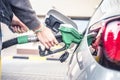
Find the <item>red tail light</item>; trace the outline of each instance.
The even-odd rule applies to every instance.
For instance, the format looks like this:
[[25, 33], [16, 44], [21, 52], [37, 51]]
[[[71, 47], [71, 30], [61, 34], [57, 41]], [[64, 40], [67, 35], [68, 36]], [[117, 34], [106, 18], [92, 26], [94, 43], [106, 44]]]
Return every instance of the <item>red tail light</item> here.
[[120, 60], [120, 21], [112, 21], [110, 22], [106, 25], [104, 30], [103, 33], [102, 37], [103, 39], [103, 43], [104, 53], [107, 59], [113, 62], [119, 62]]

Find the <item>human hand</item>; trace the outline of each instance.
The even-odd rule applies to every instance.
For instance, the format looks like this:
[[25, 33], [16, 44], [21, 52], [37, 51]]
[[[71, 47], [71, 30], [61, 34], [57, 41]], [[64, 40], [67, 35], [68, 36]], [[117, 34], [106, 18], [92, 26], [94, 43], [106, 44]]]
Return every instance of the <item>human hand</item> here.
[[11, 28], [14, 32], [19, 33], [27, 32], [28, 30], [27, 26], [23, 23], [14, 15], [13, 16], [13, 17], [11, 25], [12, 25]]
[[47, 28], [49, 27], [44, 27], [44, 29], [40, 32], [38, 32], [36, 33], [38, 38], [43, 45], [48, 49], [53, 46], [57, 44], [58, 44], [58, 42], [52, 32], [51, 29]]

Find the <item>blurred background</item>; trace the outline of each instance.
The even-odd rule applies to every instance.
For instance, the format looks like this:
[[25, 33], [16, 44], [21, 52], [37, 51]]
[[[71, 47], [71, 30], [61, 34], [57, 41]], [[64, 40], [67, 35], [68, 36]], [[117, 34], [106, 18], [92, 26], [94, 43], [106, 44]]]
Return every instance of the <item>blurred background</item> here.
[[30, 0], [31, 3], [33, 8], [37, 14], [37, 16], [41, 19], [39, 20], [43, 20], [45, 16], [50, 9], [55, 9], [66, 16], [70, 17], [77, 25], [79, 27], [79, 31], [82, 32], [85, 28], [86, 27], [89, 20], [95, 10], [101, 1], [102, 0]]

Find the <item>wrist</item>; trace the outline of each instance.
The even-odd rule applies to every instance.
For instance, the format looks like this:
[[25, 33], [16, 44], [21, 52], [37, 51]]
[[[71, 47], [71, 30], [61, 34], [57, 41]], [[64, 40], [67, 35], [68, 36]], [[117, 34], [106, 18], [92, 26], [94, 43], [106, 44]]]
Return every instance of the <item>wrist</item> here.
[[45, 26], [44, 25], [40, 25], [37, 29], [34, 30], [34, 33], [37, 34], [38, 32], [42, 32], [44, 30]]

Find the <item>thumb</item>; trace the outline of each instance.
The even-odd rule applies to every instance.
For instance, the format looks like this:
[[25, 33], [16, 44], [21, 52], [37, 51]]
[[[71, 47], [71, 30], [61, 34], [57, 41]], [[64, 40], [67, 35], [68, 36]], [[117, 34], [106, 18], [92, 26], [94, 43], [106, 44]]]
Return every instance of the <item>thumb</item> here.
[[27, 31], [29, 30], [27, 26], [23, 23], [20, 21], [19, 20], [19, 25], [22, 30]]

